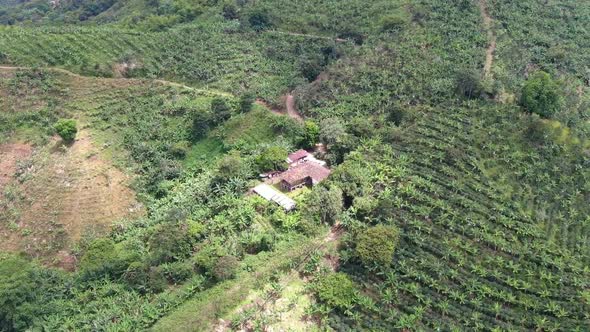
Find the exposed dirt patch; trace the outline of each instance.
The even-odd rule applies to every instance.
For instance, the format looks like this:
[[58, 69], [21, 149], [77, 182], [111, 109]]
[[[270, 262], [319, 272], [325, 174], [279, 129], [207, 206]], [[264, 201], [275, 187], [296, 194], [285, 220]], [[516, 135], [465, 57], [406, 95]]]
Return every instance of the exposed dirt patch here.
[[[87, 232], [101, 233], [107, 230], [112, 222], [124, 218], [134, 218], [144, 211], [136, 200], [135, 193], [128, 187], [129, 177], [100, 157], [100, 152], [92, 143], [90, 133], [82, 129], [77, 140], [70, 146], [63, 146], [60, 140], [55, 138], [45, 150], [34, 160], [36, 171], [19, 186], [23, 197], [19, 204], [19, 220], [10, 226], [0, 223], [0, 249], [19, 249], [45, 260], [53, 256], [55, 264], [65, 263], [69, 269], [72, 264], [72, 258], [68, 256], [67, 249]], [[57, 251], [62, 254], [56, 256]]]
[[3, 197], [4, 189], [7, 184], [13, 180], [16, 173], [19, 162], [23, 162], [28, 159], [29, 159], [33, 151], [33, 149], [31, 145], [23, 143], [10, 143], [6, 144], [0, 145], [0, 199]]
[[295, 103], [295, 97], [291, 94], [286, 94], [281, 98], [281, 102], [284, 106], [279, 108], [274, 106], [267, 102], [261, 99], [257, 99], [256, 102], [259, 105], [264, 107], [268, 109], [272, 112], [276, 114], [282, 115], [286, 115], [295, 120], [299, 122], [303, 122], [304, 121], [303, 117], [297, 110]]
[[496, 35], [493, 29], [493, 21], [489, 13], [486, 0], [479, 0], [478, 2], [483, 20], [483, 24], [488, 36], [488, 47], [486, 51], [486, 57], [484, 65], [484, 76], [488, 77], [491, 75], [491, 71], [493, 64], [493, 59], [496, 47]]

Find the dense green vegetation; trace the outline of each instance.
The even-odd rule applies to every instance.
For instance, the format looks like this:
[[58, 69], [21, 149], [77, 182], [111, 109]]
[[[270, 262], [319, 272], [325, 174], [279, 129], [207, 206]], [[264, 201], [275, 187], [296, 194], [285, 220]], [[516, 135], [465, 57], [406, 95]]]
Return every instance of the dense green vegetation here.
[[[65, 1], [53, 9], [43, 1], [0, 1], [0, 63], [21, 67], [55, 67], [72, 71], [39, 68], [2, 71], [0, 78], [0, 142], [27, 141], [42, 149], [57, 130], [67, 141], [59, 119], [76, 119], [79, 129], [89, 130], [114, 164], [134, 175], [134, 188], [148, 212], [133, 220], [117, 220], [109, 233], [84, 236], [71, 251], [77, 262], [72, 272], [42, 265], [34, 256], [0, 253], [0, 330], [214, 330], [220, 319], [240, 315], [225, 327], [237, 329], [247, 322], [263, 331], [271, 325], [262, 315], [273, 309], [265, 305], [258, 315], [248, 302], [270, 304], [281, 295], [281, 278], [295, 270], [306, 285], [300, 297], [309, 296], [311, 305], [304, 310], [318, 329], [386, 331], [398, 330], [583, 331], [590, 329], [590, 129], [587, 31], [590, 27], [590, 9], [585, 3], [560, 0], [546, 2], [490, 0], [332, 1]], [[334, 170], [326, 182], [291, 194], [299, 206], [289, 214], [247, 191], [259, 182], [259, 173], [285, 169], [286, 154], [298, 148], [311, 148], [322, 142], [318, 153]], [[294, 95], [305, 122], [270, 111], [257, 97], [279, 107], [287, 93]], [[490, 72], [484, 70], [487, 52], [492, 52]]]

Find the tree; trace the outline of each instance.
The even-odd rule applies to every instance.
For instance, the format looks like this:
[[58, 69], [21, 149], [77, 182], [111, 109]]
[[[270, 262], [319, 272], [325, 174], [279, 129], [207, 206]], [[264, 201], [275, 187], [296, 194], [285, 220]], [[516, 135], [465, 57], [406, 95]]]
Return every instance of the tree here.
[[148, 241], [151, 259], [154, 264], [158, 264], [175, 261], [189, 256], [192, 249], [189, 237], [186, 231], [178, 224], [167, 224], [157, 227]]
[[214, 98], [211, 102], [211, 113], [214, 124], [218, 124], [230, 118], [231, 116], [231, 108], [227, 102], [225, 98]]
[[554, 81], [548, 73], [542, 71], [538, 71], [527, 80], [523, 88], [520, 104], [528, 113], [534, 113], [546, 118], [550, 118], [561, 109], [562, 98], [559, 92], [561, 87]]
[[317, 123], [310, 120], [305, 121], [304, 127], [304, 131], [303, 136], [301, 140], [301, 145], [305, 148], [310, 148], [314, 147], [319, 140], [320, 134], [320, 128]]
[[59, 119], [54, 127], [59, 136], [66, 142], [71, 142], [74, 140], [77, 133], [77, 124], [75, 120], [71, 119]]
[[251, 165], [245, 160], [240, 156], [239, 152], [234, 150], [230, 152], [218, 161], [213, 182], [218, 183], [224, 183], [228, 181], [233, 178], [246, 178], [250, 175], [251, 171]]
[[254, 93], [248, 92], [244, 92], [240, 97], [239, 104], [239, 108], [241, 113], [246, 113], [251, 111], [253, 107], [253, 105], [256, 99], [256, 95]]
[[356, 243], [356, 247], [355, 251], [357, 256], [365, 266], [370, 267], [377, 265], [382, 266], [387, 266], [391, 263], [393, 256], [399, 237], [399, 230], [394, 226], [377, 225], [377, 226], [368, 228], [368, 229], [357, 236]]
[[328, 118], [320, 121], [320, 131], [319, 138], [321, 142], [329, 146], [332, 145], [337, 145], [342, 143], [345, 141], [347, 133], [344, 125], [339, 118]]
[[0, 255], [0, 330], [5, 331], [10, 331], [25, 330], [30, 323], [29, 319], [33, 318], [22, 314], [23, 307], [34, 298], [36, 286], [32, 276], [33, 269], [31, 263], [21, 257], [14, 255], [8, 255], [6, 256]]
[[211, 124], [211, 113], [204, 111], [198, 110], [193, 113], [192, 132], [192, 137], [195, 139], [200, 139], [206, 136], [210, 128]]
[[288, 165], [286, 161], [288, 154], [287, 150], [283, 147], [277, 146], [272, 146], [265, 149], [261, 154], [256, 157], [256, 163], [258, 167], [260, 172], [286, 170]]
[[319, 186], [314, 188], [312, 192], [308, 195], [306, 210], [307, 214], [314, 218], [318, 217], [321, 222], [332, 224], [336, 223], [340, 219], [343, 208], [343, 194], [341, 189], [337, 186], [333, 186], [329, 189], [323, 186]]
[[483, 92], [483, 86], [481, 82], [481, 76], [479, 72], [475, 70], [471, 69], [466, 69], [458, 71], [456, 78], [456, 86], [457, 92], [461, 97], [465, 97], [470, 99], [477, 98], [481, 96]]
[[333, 273], [325, 276], [319, 276], [312, 285], [312, 287], [316, 294], [319, 300], [334, 308], [342, 310], [349, 308], [354, 304], [356, 297], [355, 287], [354, 284], [346, 274], [342, 273]]

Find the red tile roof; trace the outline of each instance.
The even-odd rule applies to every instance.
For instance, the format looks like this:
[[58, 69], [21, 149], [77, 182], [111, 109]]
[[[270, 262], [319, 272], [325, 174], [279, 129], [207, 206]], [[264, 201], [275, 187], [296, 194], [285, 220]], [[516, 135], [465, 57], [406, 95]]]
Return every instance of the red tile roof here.
[[308, 156], [309, 154], [308, 152], [302, 149], [288, 155], [288, 159], [292, 162], [295, 162]]
[[311, 178], [313, 183], [317, 183], [327, 178], [330, 174], [331, 170], [317, 163], [313, 162], [305, 162], [290, 168], [281, 175], [282, 180], [286, 181], [289, 185], [295, 185], [299, 183], [303, 180], [309, 177]]

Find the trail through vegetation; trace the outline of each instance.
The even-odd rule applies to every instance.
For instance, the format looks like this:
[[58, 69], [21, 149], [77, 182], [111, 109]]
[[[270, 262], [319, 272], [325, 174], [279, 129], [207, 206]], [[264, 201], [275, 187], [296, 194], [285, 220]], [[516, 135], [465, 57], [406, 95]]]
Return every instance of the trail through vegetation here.
[[486, 50], [486, 57], [483, 71], [485, 77], [491, 77], [492, 73], [491, 72], [493, 64], [494, 59], [494, 55], [496, 48], [496, 34], [494, 30], [494, 22], [492, 18], [489, 13], [487, 2], [487, 0], [478, 0], [479, 6], [481, 13], [483, 21], [483, 25], [487, 33], [488, 42], [488, 46]]

